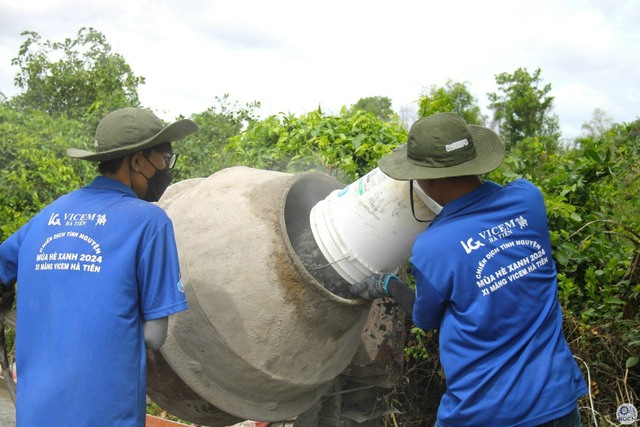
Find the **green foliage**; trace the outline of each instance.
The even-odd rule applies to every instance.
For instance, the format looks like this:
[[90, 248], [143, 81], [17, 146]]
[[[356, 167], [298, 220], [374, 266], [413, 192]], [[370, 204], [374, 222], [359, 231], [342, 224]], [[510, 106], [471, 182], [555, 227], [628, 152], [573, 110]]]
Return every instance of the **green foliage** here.
[[500, 133], [508, 150], [519, 141], [526, 138], [543, 137], [548, 137], [556, 141], [560, 138], [560, 134], [557, 116], [552, 113], [554, 98], [549, 95], [551, 84], [547, 84], [540, 88], [542, 81], [540, 77], [541, 72], [539, 68], [531, 75], [526, 69], [518, 68], [513, 74], [503, 73], [496, 75], [496, 82], [500, 91], [487, 94], [490, 101], [489, 108], [493, 110], [493, 121], [499, 124]]
[[17, 111], [4, 104], [0, 104], [0, 183], [0, 198], [4, 201], [0, 205], [0, 240], [4, 240], [44, 207], [61, 195], [76, 188], [94, 174], [90, 171], [95, 167], [87, 162], [71, 161], [66, 155], [66, 148], [91, 139], [92, 135], [87, 133], [84, 124], [68, 119], [64, 116], [54, 116], [35, 110]]
[[199, 131], [184, 140], [174, 144], [174, 150], [181, 155], [174, 172], [176, 180], [197, 177], [206, 177], [219, 170], [233, 165], [231, 155], [226, 152], [225, 148], [229, 143], [230, 138], [239, 134], [251, 123], [256, 120], [254, 109], [259, 108], [260, 104], [256, 102], [241, 106], [230, 101], [229, 94], [215, 98], [217, 105], [211, 107], [204, 112], [195, 115], [191, 118], [199, 125]]
[[465, 119], [466, 123], [473, 124], [484, 125], [486, 121], [486, 116], [482, 115], [480, 108], [477, 104], [477, 99], [472, 96], [467, 87], [466, 83], [453, 82], [449, 79], [444, 87], [431, 86], [427, 93], [423, 94], [418, 101], [419, 106], [418, 117], [426, 117], [439, 112], [453, 112], [458, 114]]
[[335, 176], [347, 182], [352, 182], [376, 167], [378, 159], [389, 153], [400, 143], [405, 141], [407, 136], [406, 131], [397, 118], [387, 121], [380, 120], [372, 113], [357, 109], [352, 113], [343, 108], [339, 116], [325, 116], [320, 109], [299, 117], [290, 114], [286, 115], [271, 116], [262, 121], [251, 123], [246, 131], [236, 137], [232, 138], [227, 150], [233, 153], [233, 161], [238, 164], [264, 169], [292, 172], [316, 170]]
[[21, 34], [27, 38], [20, 47], [18, 56], [12, 60], [11, 64], [20, 68], [15, 78], [15, 84], [24, 91], [10, 101], [20, 109], [34, 108], [53, 114], [59, 114], [78, 119], [91, 119], [94, 124], [109, 111], [126, 106], [139, 106], [137, 86], [144, 83], [144, 78], [134, 75], [131, 69], [122, 56], [111, 52], [111, 48], [103, 34], [91, 28], [83, 28], [78, 31], [76, 40], [68, 38], [61, 42], [43, 41], [38, 33], [26, 31]]
[[396, 115], [392, 109], [392, 103], [391, 98], [379, 96], [369, 97], [359, 99], [357, 103], [352, 106], [351, 111], [352, 113], [358, 110], [363, 110], [374, 114], [378, 118], [384, 121], [389, 121]]
[[405, 355], [415, 360], [426, 359], [430, 356], [427, 351], [426, 342], [429, 337], [430, 339], [431, 332], [425, 331], [423, 329], [413, 326], [410, 331], [412, 337], [411, 342], [406, 345], [404, 349]]
[[622, 320], [625, 306], [637, 306], [640, 287], [640, 267], [634, 262], [640, 252], [640, 234], [637, 210], [640, 166], [637, 161], [640, 148], [640, 126], [637, 122], [630, 125], [616, 125], [599, 137], [592, 136], [580, 139], [576, 147], [551, 153], [539, 138], [528, 138], [515, 145], [500, 171], [492, 176], [499, 181], [507, 181], [519, 176], [524, 176], [536, 184], [545, 194], [556, 263], [559, 271], [559, 294], [566, 310], [579, 314], [584, 322]]

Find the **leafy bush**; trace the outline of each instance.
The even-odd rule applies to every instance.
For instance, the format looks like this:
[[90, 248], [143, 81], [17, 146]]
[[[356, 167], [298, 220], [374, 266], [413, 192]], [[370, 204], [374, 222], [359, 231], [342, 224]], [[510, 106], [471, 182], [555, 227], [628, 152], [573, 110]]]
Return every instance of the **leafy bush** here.
[[217, 104], [203, 112], [195, 115], [191, 118], [199, 125], [199, 131], [174, 145], [174, 150], [181, 155], [174, 172], [176, 181], [189, 178], [208, 176], [221, 169], [233, 165], [232, 156], [225, 149], [229, 143], [231, 138], [239, 134], [250, 124], [254, 122], [256, 118], [254, 110], [259, 107], [259, 103], [255, 102], [242, 106], [229, 100], [229, 94], [215, 98]]
[[616, 124], [601, 134], [578, 139], [573, 147], [553, 147], [536, 138], [528, 138], [518, 142], [510, 153], [501, 169], [491, 176], [501, 183], [522, 175], [535, 183], [544, 193], [549, 217], [554, 257], [559, 274], [559, 297], [565, 312], [565, 334], [584, 374], [590, 380], [591, 394], [581, 400], [583, 423], [615, 421], [615, 410], [619, 404], [637, 402], [640, 379], [637, 363], [640, 352], [640, 317], [637, 309], [640, 296], [640, 238], [638, 206], [640, 165], [637, 160], [640, 147], [640, 121], [629, 124]]
[[406, 131], [397, 116], [385, 122], [370, 112], [357, 109], [351, 112], [343, 108], [339, 116], [325, 116], [320, 109], [299, 117], [290, 114], [286, 115], [271, 116], [262, 121], [257, 121], [250, 124], [247, 130], [236, 137], [232, 138], [227, 150], [233, 153], [233, 163], [264, 169], [291, 172], [299, 172], [315, 170], [335, 176], [346, 183], [354, 181], [376, 167], [378, 159], [391, 152], [393, 148], [406, 139]]
[[94, 166], [84, 161], [70, 161], [66, 154], [66, 149], [71, 146], [81, 146], [92, 139], [92, 134], [87, 133], [85, 126], [81, 123], [62, 116], [52, 116], [37, 110], [19, 111], [10, 108], [4, 104], [0, 104], [0, 183], [0, 198], [4, 201], [0, 205], [0, 240], [4, 240], [44, 207], [60, 196], [86, 183], [95, 173]]

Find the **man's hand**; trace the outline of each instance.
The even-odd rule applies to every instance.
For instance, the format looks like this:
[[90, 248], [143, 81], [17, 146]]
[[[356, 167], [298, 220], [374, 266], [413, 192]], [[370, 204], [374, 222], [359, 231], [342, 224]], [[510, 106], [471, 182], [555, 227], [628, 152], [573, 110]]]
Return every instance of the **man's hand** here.
[[389, 297], [388, 289], [389, 281], [393, 279], [400, 281], [398, 277], [392, 274], [384, 273], [378, 273], [380, 274], [375, 274], [362, 281], [355, 284], [351, 285], [349, 289], [351, 293], [367, 300], [372, 300], [383, 297]]

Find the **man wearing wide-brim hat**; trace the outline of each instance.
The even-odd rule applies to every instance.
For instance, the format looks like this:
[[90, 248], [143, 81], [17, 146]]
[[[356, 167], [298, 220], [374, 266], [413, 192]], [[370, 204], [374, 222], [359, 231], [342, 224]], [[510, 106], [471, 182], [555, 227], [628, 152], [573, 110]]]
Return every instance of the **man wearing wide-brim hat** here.
[[428, 228], [415, 239], [410, 262], [416, 286], [415, 293], [394, 275], [384, 271], [352, 286], [352, 292], [363, 298], [393, 297], [412, 318], [415, 325], [425, 330], [439, 329], [440, 355], [447, 386], [438, 411], [436, 426], [580, 426], [577, 399], [588, 391], [583, 377], [571, 353], [562, 331], [562, 314], [557, 295], [557, 274], [553, 260], [545, 206], [541, 192], [527, 180], [519, 179], [504, 186], [481, 179], [483, 175], [499, 167], [505, 155], [499, 136], [489, 129], [467, 123], [455, 113], [440, 113], [420, 119], [411, 126], [407, 143], [380, 161], [378, 165], [382, 172], [397, 180], [408, 180], [412, 192], [414, 182], [442, 208]]
[[152, 202], [158, 200], [171, 181], [171, 169], [177, 160], [170, 144], [195, 132], [198, 126], [190, 120], [180, 120], [167, 126], [152, 112], [137, 108], [124, 108], [112, 112], [102, 119], [96, 130], [93, 151], [72, 148], [67, 151], [71, 157], [97, 162], [101, 175], [88, 185], [61, 197], [45, 208], [0, 245], [0, 281], [7, 286], [19, 281], [16, 350], [17, 384], [16, 425], [79, 426], [144, 426], [146, 413], [146, 348], [160, 348], [166, 337], [168, 316], [188, 308], [181, 279], [172, 221], [163, 210]]
[[[101, 172], [106, 172], [111, 177], [131, 187], [138, 197], [148, 201], [158, 201], [171, 180], [171, 171], [177, 159], [177, 155], [172, 152], [171, 142], [179, 140], [197, 131], [197, 125], [189, 119], [183, 119], [166, 126], [151, 111], [135, 108], [125, 108], [112, 112], [102, 119], [96, 130], [94, 145], [95, 151], [71, 148], [66, 151], [68, 155], [74, 158], [110, 164], [101, 166]], [[118, 165], [127, 166], [119, 169]]]

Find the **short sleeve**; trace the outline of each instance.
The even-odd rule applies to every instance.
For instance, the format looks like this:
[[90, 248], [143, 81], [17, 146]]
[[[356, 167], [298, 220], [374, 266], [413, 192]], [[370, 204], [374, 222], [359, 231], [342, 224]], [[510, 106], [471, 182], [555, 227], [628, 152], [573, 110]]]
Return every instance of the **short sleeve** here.
[[165, 317], [188, 308], [180, 274], [179, 263], [172, 223], [168, 221], [159, 227], [157, 231], [147, 243], [143, 251], [138, 267], [138, 277], [141, 313], [144, 320], [150, 320]]

